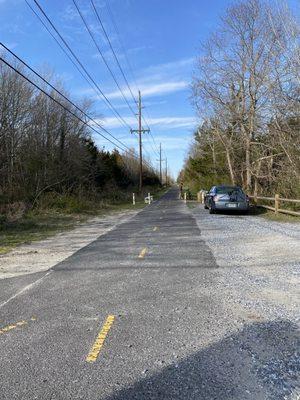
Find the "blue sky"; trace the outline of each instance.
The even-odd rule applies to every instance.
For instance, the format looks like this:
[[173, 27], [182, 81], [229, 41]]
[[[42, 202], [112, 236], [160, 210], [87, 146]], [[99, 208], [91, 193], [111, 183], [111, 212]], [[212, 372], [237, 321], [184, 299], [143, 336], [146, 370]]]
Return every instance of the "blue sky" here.
[[[105, 0], [94, 0], [105, 27], [132, 89], [136, 95], [136, 86], [142, 91], [145, 117], [149, 124], [157, 147], [161, 142], [173, 175], [175, 178], [182, 166], [192, 139], [192, 133], [197, 124], [197, 118], [190, 102], [190, 82], [199, 48], [200, 41], [205, 40], [218, 23], [218, 19], [230, 4], [230, 0]], [[137, 147], [137, 141], [119, 121], [82, 77], [29, 8], [24, 0], [0, 0], [0, 40], [31, 65], [43, 73], [53, 70], [76, 101], [86, 98], [93, 99], [93, 115], [100, 116], [104, 127], [130, 147]], [[136, 128], [137, 122], [123, 98], [101, 59], [95, 46], [88, 34], [71, 0], [41, 0], [40, 3], [80, 59], [122, 117], [132, 128]], [[78, 5], [87, 21], [128, 100], [130, 95], [91, 7], [90, 0], [77, 0]], [[157, 166], [157, 156], [154, 152], [155, 146], [150, 136], [146, 133], [143, 138], [147, 157]], [[132, 76], [105, 3], [108, 2], [111, 9], [134, 74]], [[98, 145], [111, 150], [110, 144], [98, 137], [94, 137]], [[291, 0], [291, 5], [296, 6], [298, 0]], [[34, 8], [34, 1], [28, 1]]]

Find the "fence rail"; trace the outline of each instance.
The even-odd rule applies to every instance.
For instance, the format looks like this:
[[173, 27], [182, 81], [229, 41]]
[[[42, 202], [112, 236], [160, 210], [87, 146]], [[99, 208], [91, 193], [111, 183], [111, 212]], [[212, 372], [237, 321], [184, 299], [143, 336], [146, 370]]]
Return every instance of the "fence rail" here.
[[[300, 199], [289, 199], [281, 197], [280, 196], [280, 195], [276, 193], [274, 197], [268, 197], [252, 195], [248, 195], [249, 199], [253, 200], [253, 204], [259, 207], [261, 207], [275, 212], [275, 214], [281, 213], [296, 216], [300, 216], [300, 211], [296, 211], [285, 209], [280, 208], [280, 203], [284, 202], [288, 202], [298, 204], [300, 204]], [[197, 193], [197, 202], [204, 204], [204, 197], [207, 192], [208, 191], [202, 190]], [[192, 200], [187, 200], [187, 194], [185, 191], [182, 193], [180, 193], [179, 198], [183, 199], [185, 203]], [[260, 200], [274, 202], [274, 206], [267, 205], [263, 204], [258, 204], [258, 200]]]
[[[252, 195], [247, 196], [254, 201], [252, 202], [257, 206], [271, 210], [275, 212], [275, 214], [281, 213], [296, 216], [300, 216], [300, 212], [298, 211], [294, 211], [280, 208], [280, 203], [283, 202], [288, 202], [293, 203], [300, 204], [300, 200], [298, 199], [289, 199], [280, 197], [279, 194], [275, 194], [275, 196], [273, 197], [267, 197]], [[274, 203], [274, 207], [268, 205], [258, 204], [258, 200], [271, 201], [275, 202]]]

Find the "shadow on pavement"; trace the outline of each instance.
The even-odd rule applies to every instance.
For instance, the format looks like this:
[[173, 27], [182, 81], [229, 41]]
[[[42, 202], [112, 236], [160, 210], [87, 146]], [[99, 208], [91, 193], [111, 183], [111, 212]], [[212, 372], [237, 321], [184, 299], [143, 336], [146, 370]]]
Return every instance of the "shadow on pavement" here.
[[188, 400], [193, 399], [202, 400], [242, 400], [246, 399], [275, 400], [286, 399], [299, 385], [300, 362], [296, 353], [299, 348], [300, 340], [296, 325], [288, 321], [282, 320], [271, 322], [256, 322], [245, 327], [240, 331], [219, 341], [175, 364], [166, 367], [156, 374], [143, 378], [130, 387], [119, 391], [105, 399], [108, 400], [130, 400], [157, 399]]

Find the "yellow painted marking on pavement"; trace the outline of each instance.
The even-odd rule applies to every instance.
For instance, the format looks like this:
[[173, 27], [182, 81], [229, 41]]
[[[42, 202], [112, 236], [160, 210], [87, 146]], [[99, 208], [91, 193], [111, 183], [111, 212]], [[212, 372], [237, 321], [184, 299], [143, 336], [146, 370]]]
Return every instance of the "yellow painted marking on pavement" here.
[[138, 257], [139, 258], [141, 259], [145, 257], [147, 250], [147, 248], [143, 248]]
[[[24, 320], [11, 324], [6, 326], [2, 328], [0, 328], [0, 335], [4, 333], [6, 333], [12, 330], [17, 328], [18, 327], [23, 326], [28, 324], [28, 322]], [[35, 321], [37, 319], [33, 317], [32, 319], [31, 317], [31, 321]]]
[[96, 339], [86, 359], [87, 362], [95, 362], [104, 344], [106, 338], [108, 334], [115, 319], [115, 315], [108, 315], [105, 322]]
[[153, 229], [154, 232], [158, 230], [159, 229], [156, 225]]

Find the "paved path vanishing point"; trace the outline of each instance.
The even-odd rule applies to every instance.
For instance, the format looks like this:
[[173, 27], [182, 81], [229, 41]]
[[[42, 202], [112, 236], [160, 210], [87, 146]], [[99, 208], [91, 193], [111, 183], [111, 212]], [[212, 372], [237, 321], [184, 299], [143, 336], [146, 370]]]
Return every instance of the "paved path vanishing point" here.
[[[299, 362], [290, 363], [299, 340], [294, 322], [282, 318], [268, 319], [254, 315], [224, 296], [220, 275], [225, 267], [218, 265], [201, 232], [201, 221], [197, 223], [190, 209], [178, 199], [177, 189], [171, 189], [168, 193], [128, 221], [94, 241], [48, 271], [20, 278], [4, 279], [0, 283], [0, 400], [26, 399], [69, 400], [84, 399], [93, 400], [194, 399], [221, 400], [286, 399], [295, 398], [299, 373]], [[279, 387], [272, 377], [279, 375], [283, 386]]]

